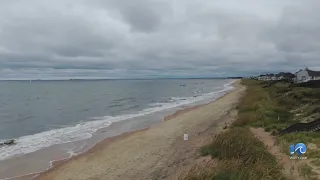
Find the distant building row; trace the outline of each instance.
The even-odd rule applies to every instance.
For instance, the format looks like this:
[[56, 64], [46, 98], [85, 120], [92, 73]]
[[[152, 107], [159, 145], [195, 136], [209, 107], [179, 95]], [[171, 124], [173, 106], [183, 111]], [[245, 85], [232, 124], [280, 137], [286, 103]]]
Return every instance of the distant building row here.
[[253, 79], [256, 79], [265, 81], [276, 80], [292, 79], [294, 78], [294, 74], [290, 73], [286, 73], [282, 72], [281, 73], [275, 74], [267, 74], [258, 76]]
[[277, 74], [268, 74], [262, 75], [255, 77], [251, 77], [254, 79], [266, 81], [277, 80], [288, 80], [296, 82], [294, 83], [299, 83], [306, 82], [312, 80], [320, 80], [320, 71], [313, 71], [307, 68], [303, 70], [301, 70], [299, 71], [294, 74], [290, 73], [281, 72]]

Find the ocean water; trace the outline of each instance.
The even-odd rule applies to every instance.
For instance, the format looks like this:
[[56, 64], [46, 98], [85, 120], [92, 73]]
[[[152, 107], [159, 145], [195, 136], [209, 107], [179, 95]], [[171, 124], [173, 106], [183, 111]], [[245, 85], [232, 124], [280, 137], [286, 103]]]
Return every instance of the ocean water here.
[[33, 152], [54, 145], [88, 139], [99, 129], [104, 128], [115, 122], [136, 118], [177, 107], [195, 103], [206, 102], [217, 98], [232, 88], [230, 85], [234, 80], [202, 79], [172, 79], [168, 80], [94, 80], [60, 81], [0, 81], [0, 140], [16, 139], [17, 144], [12, 146], [6, 146], [0, 147], [0, 160], [9, 159], [16, 156]]

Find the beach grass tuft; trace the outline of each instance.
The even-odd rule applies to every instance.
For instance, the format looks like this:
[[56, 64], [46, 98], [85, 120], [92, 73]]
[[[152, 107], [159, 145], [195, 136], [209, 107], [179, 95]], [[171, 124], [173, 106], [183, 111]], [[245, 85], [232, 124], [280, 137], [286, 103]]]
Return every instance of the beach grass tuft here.
[[[215, 168], [213, 168], [209, 173], [207, 169], [205, 175], [201, 175], [198, 179], [202, 179], [210, 174], [210, 180], [215, 179], [271, 179], [269, 178], [278, 179], [285, 179], [281, 172], [281, 167], [277, 165], [277, 159], [267, 151], [267, 147], [252, 134], [247, 128], [243, 127], [236, 127], [229, 131], [220, 134], [214, 139], [212, 143], [201, 148], [201, 155], [205, 156], [209, 155], [213, 158], [219, 160], [219, 165]], [[191, 172], [190, 176], [194, 177], [198, 177], [193, 173]]]

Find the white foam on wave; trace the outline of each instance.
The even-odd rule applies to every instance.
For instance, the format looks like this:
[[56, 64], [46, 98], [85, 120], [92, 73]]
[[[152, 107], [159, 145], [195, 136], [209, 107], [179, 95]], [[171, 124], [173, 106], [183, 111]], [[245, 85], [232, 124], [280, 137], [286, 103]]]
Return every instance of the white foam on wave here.
[[133, 114], [120, 115], [115, 117], [109, 116], [94, 118], [93, 117], [94, 121], [84, 122], [71, 127], [60, 128], [54, 129], [36, 134], [21, 137], [16, 140], [17, 144], [0, 148], [0, 160], [8, 159], [11, 157], [18, 155], [30, 153], [53, 145], [77, 141], [87, 139], [91, 137], [93, 133], [99, 129], [104, 128], [115, 122], [129, 119], [146, 115], [164, 110], [173, 108], [205, 100], [210, 98], [210, 100], [214, 100], [226, 94], [230, 90], [234, 87], [230, 85], [235, 81], [233, 81], [224, 85], [223, 89], [221, 90], [205, 94], [195, 97], [174, 97], [169, 101], [165, 103], [159, 103], [153, 104], [153, 107], [145, 109], [137, 113]]
[[166, 100], [166, 102], [159, 103], [155, 103], [149, 104], [149, 106], [161, 108], [164, 110], [164, 109], [168, 109], [189, 104], [195, 103], [201, 101], [199, 102], [206, 100], [214, 100], [222, 96], [230, 90], [234, 88], [235, 87], [231, 86], [235, 81], [228, 82], [230, 83], [225, 84], [221, 90], [216, 91], [205, 94], [198, 94], [197, 96], [185, 97], [172, 97], [168, 100]]

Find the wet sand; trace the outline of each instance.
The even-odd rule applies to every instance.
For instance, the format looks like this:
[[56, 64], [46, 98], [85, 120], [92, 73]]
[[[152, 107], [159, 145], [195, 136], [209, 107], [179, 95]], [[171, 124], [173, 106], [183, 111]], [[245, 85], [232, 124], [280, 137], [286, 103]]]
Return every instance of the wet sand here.
[[[88, 151], [92, 148], [98, 147], [97, 142], [101, 142], [105, 139], [109, 141], [113, 141], [113, 139], [117, 139], [122, 133], [124, 137], [131, 132], [133, 133], [138, 130], [144, 129], [150, 127], [155, 124], [163, 122], [163, 117], [160, 112], [156, 118], [154, 115], [143, 117], [134, 118], [129, 120], [112, 123], [111, 125], [105, 128], [100, 129], [89, 139], [67, 143], [54, 145], [37, 151], [10, 159], [0, 161], [0, 179], [2, 180], [10, 177], [10, 179], [15, 180], [29, 180], [36, 175], [42, 172], [46, 171], [59, 164], [66, 161], [71, 158], [77, 157], [77, 154], [80, 155], [84, 152]], [[73, 151], [68, 153], [68, 150], [72, 150]]]
[[[189, 166], [199, 157], [198, 152], [199, 147], [211, 141], [212, 137], [217, 133], [222, 131], [224, 126], [234, 120], [236, 116], [235, 106], [238, 101], [244, 92], [245, 88], [237, 84], [235, 89], [231, 92], [212, 103], [193, 107], [178, 111], [174, 114], [166, 117], [164, 122], [142, 130], [126, 133], [112, 138], [108, 138], [94, 146], [91, 150], [67, 160], [55, 163], [53, 168], [39, 175], [36, 179], [43, 180], [104, 180], [112, 180], [117, 179], [121, 180], [136, 179], [176, 179], [177, 173]], [[183, 134], [189, 134], [189, 141], [183, 141]]]

